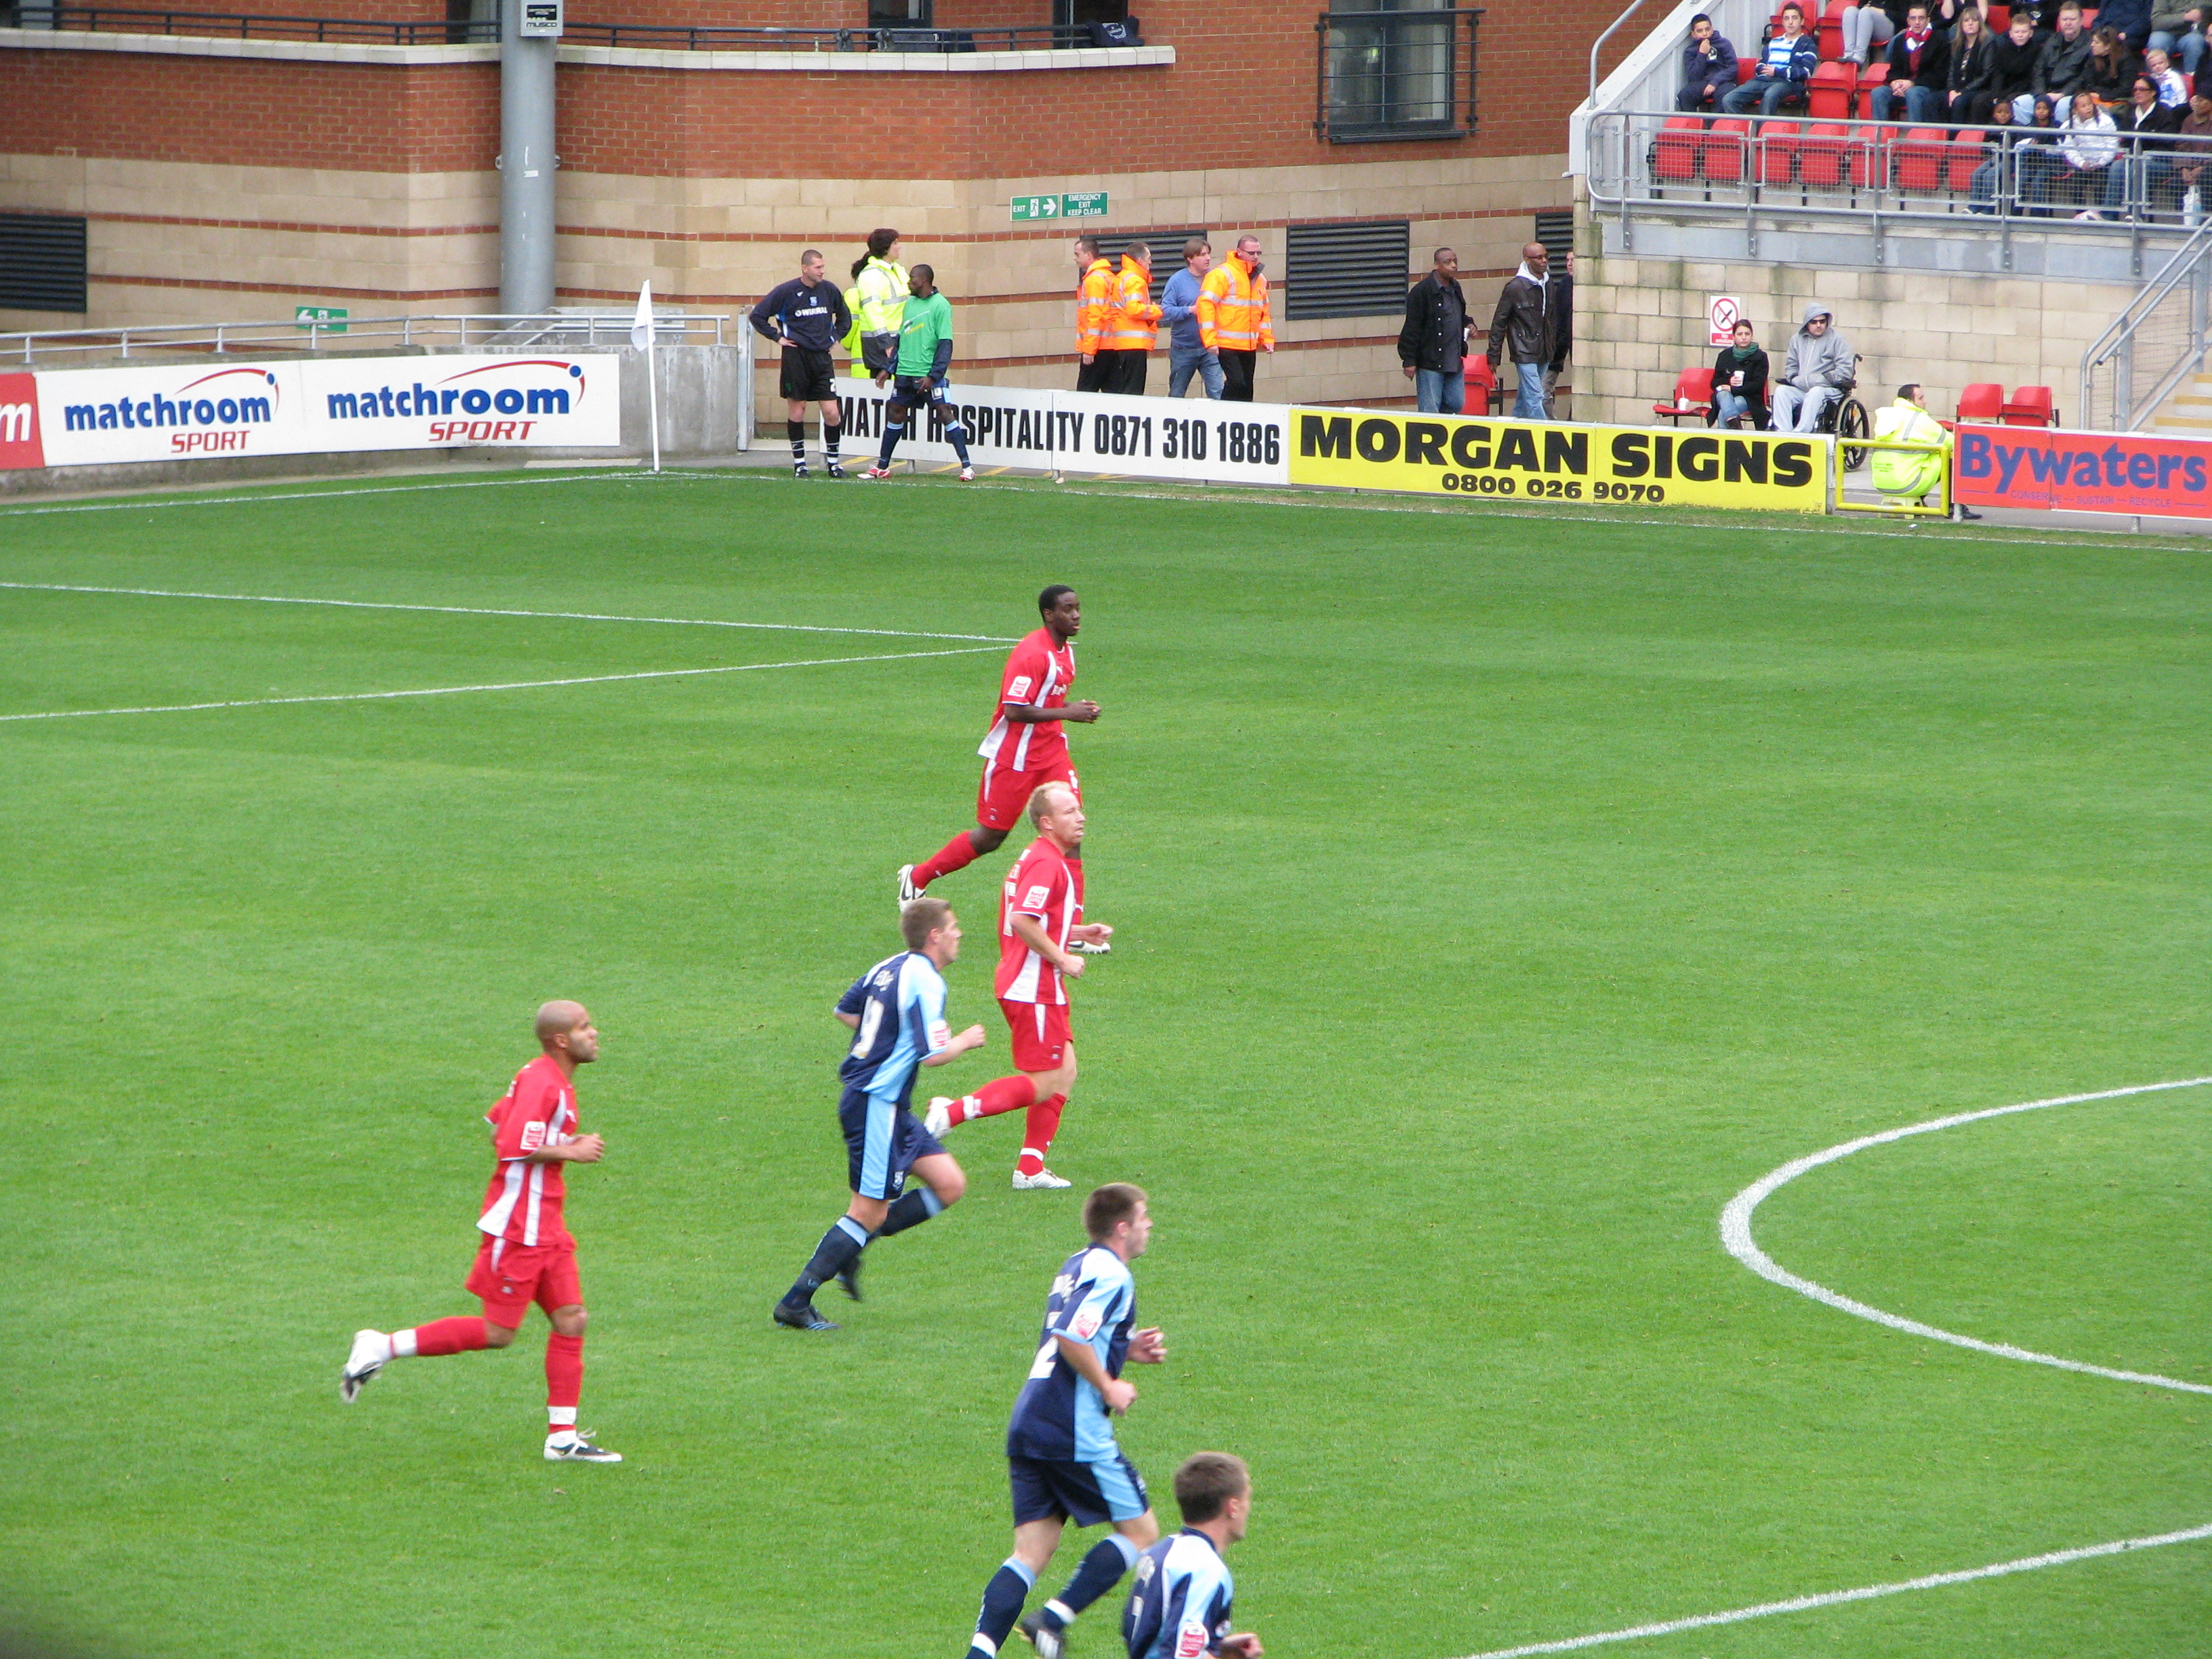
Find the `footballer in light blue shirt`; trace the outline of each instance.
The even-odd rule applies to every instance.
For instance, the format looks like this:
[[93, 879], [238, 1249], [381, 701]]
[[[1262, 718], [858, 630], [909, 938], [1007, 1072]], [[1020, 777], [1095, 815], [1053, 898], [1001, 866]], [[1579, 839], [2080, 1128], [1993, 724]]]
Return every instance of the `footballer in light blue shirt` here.
[[[777, 1324], [819, 1333], [838, 1328], [813, 1309], [812, 1293], [834, 1276], [858, 1302], [860, 1254], [872, 1239], [902, 1231], [935, 1217], [964, 1194], [966, 1177], [955, 1160], [908, 1109], [918, 1067], [940, 1066], [982, 1044], [986, 1036], [980, 1024], [953, 1036], [945, 1019], [946, 989], [941, 970], [957, 958], [961, 936], [956, 915], [945, 902], [923, 897], [902, 907], [902, 931], [908, 949], [874, 965], [848, 988], [835, 1006], [835, 1016], [856, 1035], [839, 1069], [843, 1088], [838, 1113], [848, 1145], [852, 1205], [824, 1237], [798, 1279], [773, 1311]], [[908, 1171], [919, 1176], [923, 1185], [903, 1191]]]
[[[1018, 1619], [1039, 1659], [1060, 1659], [1066, 1628], [1083, 1610], [1109, 1591], [1160, 1534], [1142, 1479], [1117, 1446], [1110, 1419], [1128, 1410], [1138, 1391], [1120, 1376], [1126, 1364], [1158, 1364], [1166, 1355], [1158, 1328], [1135, 1329], [1134, 1285], [1128, 1265], [1146, 1249], [1152, 1224], [1145, 1192], [1128, 1183], [1109, 1183], [1090, 1194], [1083, 1214], [1089, 1243], [1063, 1262], [1051, 1285], [1038, 1346], [1012, 1414], [1006, 1443], [1015, 1528], [1014, 1552], [988, 1583], [969, 1652], [971, 1659], [994, 1659]], [[1081, 1528], [1109, 1522], [1115, 1530], [1089, 1551], [1069, 1583], [1028, 1620], [1020, 1614], [1038, 1574], [1049, 1564], [1070, 1519]]]
[[1222, 1553], [1246, 1534], [1251, 1502], [1249, 1473], [1241, 1459], [1222, 1453], [1201, 1452], [1186, 1460], [1175, 1476], [1175, 1488], [1184, 1529], [1151, 1546], [1139, 1559], [1122, 1628], [1127, 1659], [1198, 1659], [1202, 1654], [1259, 1659], [1264, 1650], [1256, 1634], [1233, 1632], [1233, 1581]]

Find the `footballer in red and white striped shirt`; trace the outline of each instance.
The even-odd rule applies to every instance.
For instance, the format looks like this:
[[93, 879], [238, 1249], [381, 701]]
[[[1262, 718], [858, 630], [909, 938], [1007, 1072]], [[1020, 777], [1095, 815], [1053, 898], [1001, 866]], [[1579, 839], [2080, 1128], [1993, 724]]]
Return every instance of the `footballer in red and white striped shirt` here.
[[599, 1162], [605, 1150], [601, 1136], [580, 1133], [574, 1082], [575, 1068], [597, 1059], [600, 1040], [588, 1012], [580, 1003], [556, 1000], [538, 1009], [535, 1031], [543, 1053], [519, 1072], [507, 1093], [488, 1111], [495, 1165], [478, 1224], [480, 1248], [465, 1287], [482, 1300], [482, 1316], [456, 1316], [388, 1334], [370, 1328], [358, 1332], [341, 1376], [341, 1399], [349, 1404], [386, 1364], [397, 1359], [506, 1347], [512, 1342], [533, 1302], [545, 1310], [552, 1327], [545, 1355], [550, 1425], [544, 1453], [547, 1460], [620, 1463], [620, 1455], [597, 1446], [576, 1427], [586, 1320], [574, 1241], [563, 1224], [564, 1164]]

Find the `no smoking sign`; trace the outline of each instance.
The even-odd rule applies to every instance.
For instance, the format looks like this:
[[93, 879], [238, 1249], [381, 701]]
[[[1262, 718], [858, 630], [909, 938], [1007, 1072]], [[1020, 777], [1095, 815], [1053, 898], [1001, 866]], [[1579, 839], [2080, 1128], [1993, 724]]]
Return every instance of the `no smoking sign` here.
[[1741, 305], [1739, 297], [1729, 295], [1708, 295], [1710, 343], [1716, 347], [1732, 344], [1733, 330], [1741, 315]]

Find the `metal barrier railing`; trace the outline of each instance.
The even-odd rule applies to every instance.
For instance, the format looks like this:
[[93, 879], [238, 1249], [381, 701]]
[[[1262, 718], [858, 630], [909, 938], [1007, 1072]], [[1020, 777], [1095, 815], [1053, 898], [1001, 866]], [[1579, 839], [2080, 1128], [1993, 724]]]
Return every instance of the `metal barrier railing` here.
[[56, 30], [404, 46], [497, 43], [500, 29], [496, 21], [465, 20], [427, 21], [232, 14], [153, 9], [20, 4], [3, 9], [15, 26]]
[[564, 44], [691, 51], [896, 52], [938, 53], [1088, 48], [1097, 44], [1088, 23], [947, 28], [907, 27], [794, 28], [768, 27], [714, 27], [570, 22], [564, 25]]
[[2200, 226], [2082, 356], [2079, 374], [2082, 423], [2091, 430], [2138, 430], [2175, 392], [2185, 377], [2202, 369], [2212, 348], [2212, 224]]
[[[0, 362], [63, 367], [61, 361], [132, 356], [134, 353], [249, 354], [263, 357], [354, 349], [568, 349], [627, 346], [633, 319], [630, 311], [544, 313], [528, 316], [469, 313], [184, 325], [55, 331], [0, 335]], [[659, 345], [743, 344], [745, 330], [728, 314], [663, 313], [654, 317], [654, 341]]]
[[2145, 237], [2171, 238], [2195, 228], [2185, 167], [2212, 162], [2212, 149], [2181, 149], [2172, 141], [2111, 134], [2113, 160], [2105, 167], [2077, 168], [2058, 147], [2057, 129], [1946, 126], [1805, 115], [1685, 115], [1674, 112], [1606, 111], [1590, 116], [1588, 184], [1594, 212], [1619, 222], [1627, 239], [1635, 217], [1741, 212], [1754, 240], [1761, 216], [1857, 221], [1880, 233], [1884, 223], [1942, 224], [2012, 236], [2026, 228], [2053, 228], [2063, 217], [2069, 231], [2133, 238], [2138, 252]]

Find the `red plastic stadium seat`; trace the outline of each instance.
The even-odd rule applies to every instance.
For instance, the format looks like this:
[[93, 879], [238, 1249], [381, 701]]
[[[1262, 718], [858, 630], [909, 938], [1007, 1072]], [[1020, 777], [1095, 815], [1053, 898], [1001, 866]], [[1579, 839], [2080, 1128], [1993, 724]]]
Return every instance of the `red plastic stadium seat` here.
[[1655, 179], [1661, 182], [1687, 182], [1697, 178], [1698, 153], [1703, 141], [1703, 122], [1694, 116], [1680, 115], [1668, 118], [1655, 140], [1651, 166]]
[[1985, 13], [1985, 25], [1987, 30], [1996, 35], [2002, 35], [2009, 27], [2010, 7], [1996, 3], [1987, 8]]
[[1851, 145], [1848, 156], [1846, 182], [1855, 185], [1863, 185], [1885, 177], [1887, 160], [1886, 152], [1893, 135], [1881, 126], [1856, 125], [1850, 129]]
[[1822, 62], [1816, 70], [1808, 87], [1809, 113], [1816, 119], [1844, 120], [1850, 118], [1857, 76], [1854, 65], [1838, 62]]
[[1820, 54], [1823, 60], [1839, 58], [1842, 50], [1842, 13], [1852, 4], [1852, 0], [1828, 0], [1814, 29], [1818, 41]]
[[1655, 415], [1676, 422], [1693, 417], [1702, 422], [1710, 411], [1713, 371], [1711, 365], [1696, 365], [1680, 371], [1672, 401], [1652, 405]]
[[2003, 404], [2003, 387], [1996, 383], [1975, 383], [1964, 387], [1959, 400], [1956, 419], [1960, 422], [1995, 422], [1999, 419]]
[[1498, 411], [1498, 391], [1495, 373], [1483, 353], [1478, 353], [1465, 360], [1463, 373], [1466, 410], [1472, 413], [1493, 414]]
[[1747, 54], [1739, 56], [1737, 69], [1739, 85], [1747, 82], [1754, 76], [1758, 61], [1755, 56]]
[[1832, 188], [1841, 183], [1848, 143], [1848, 129], [1841, 124], [1819, 122], [1807, 128], [1799, 149], [1798, 167], [1800, 179], [1809, 186]]
[[1968, 127], [1960, 129], [1951, 140], [1947, 168], [1947, 187], [1954, 195], [1966, 196], [1971, 189], [1972, 173], [1984, 158], [1984, 130]]
[[1709, 181], [1734, 183], [1745, 176], [1750, 123], [1742, 118], [1714, 121], [1704, 139], [1700, 152], [1703, 173]]
[[1892, 148], [1894, 181], [1899, 190], [1932, 195], [1942, 189], [1946, 161], [1951, 147], [1948, 133], [1940, 128], [1917, 127], [1908, 130]]
[[2023, 426], [2056, 426], [2058, 422], [2052, 390], [2047, 386], [2017, 386], [2011, 399], [2002, 405], [2000, 415], [2002, 423]]
[[1757, 178], [1765, 185], [1787, 185], [1793, 179], [1796, 155], [1802, 142], [1802, 127], [1796, 122], [1774, 120], [1763, 124], [1758, 140]]

